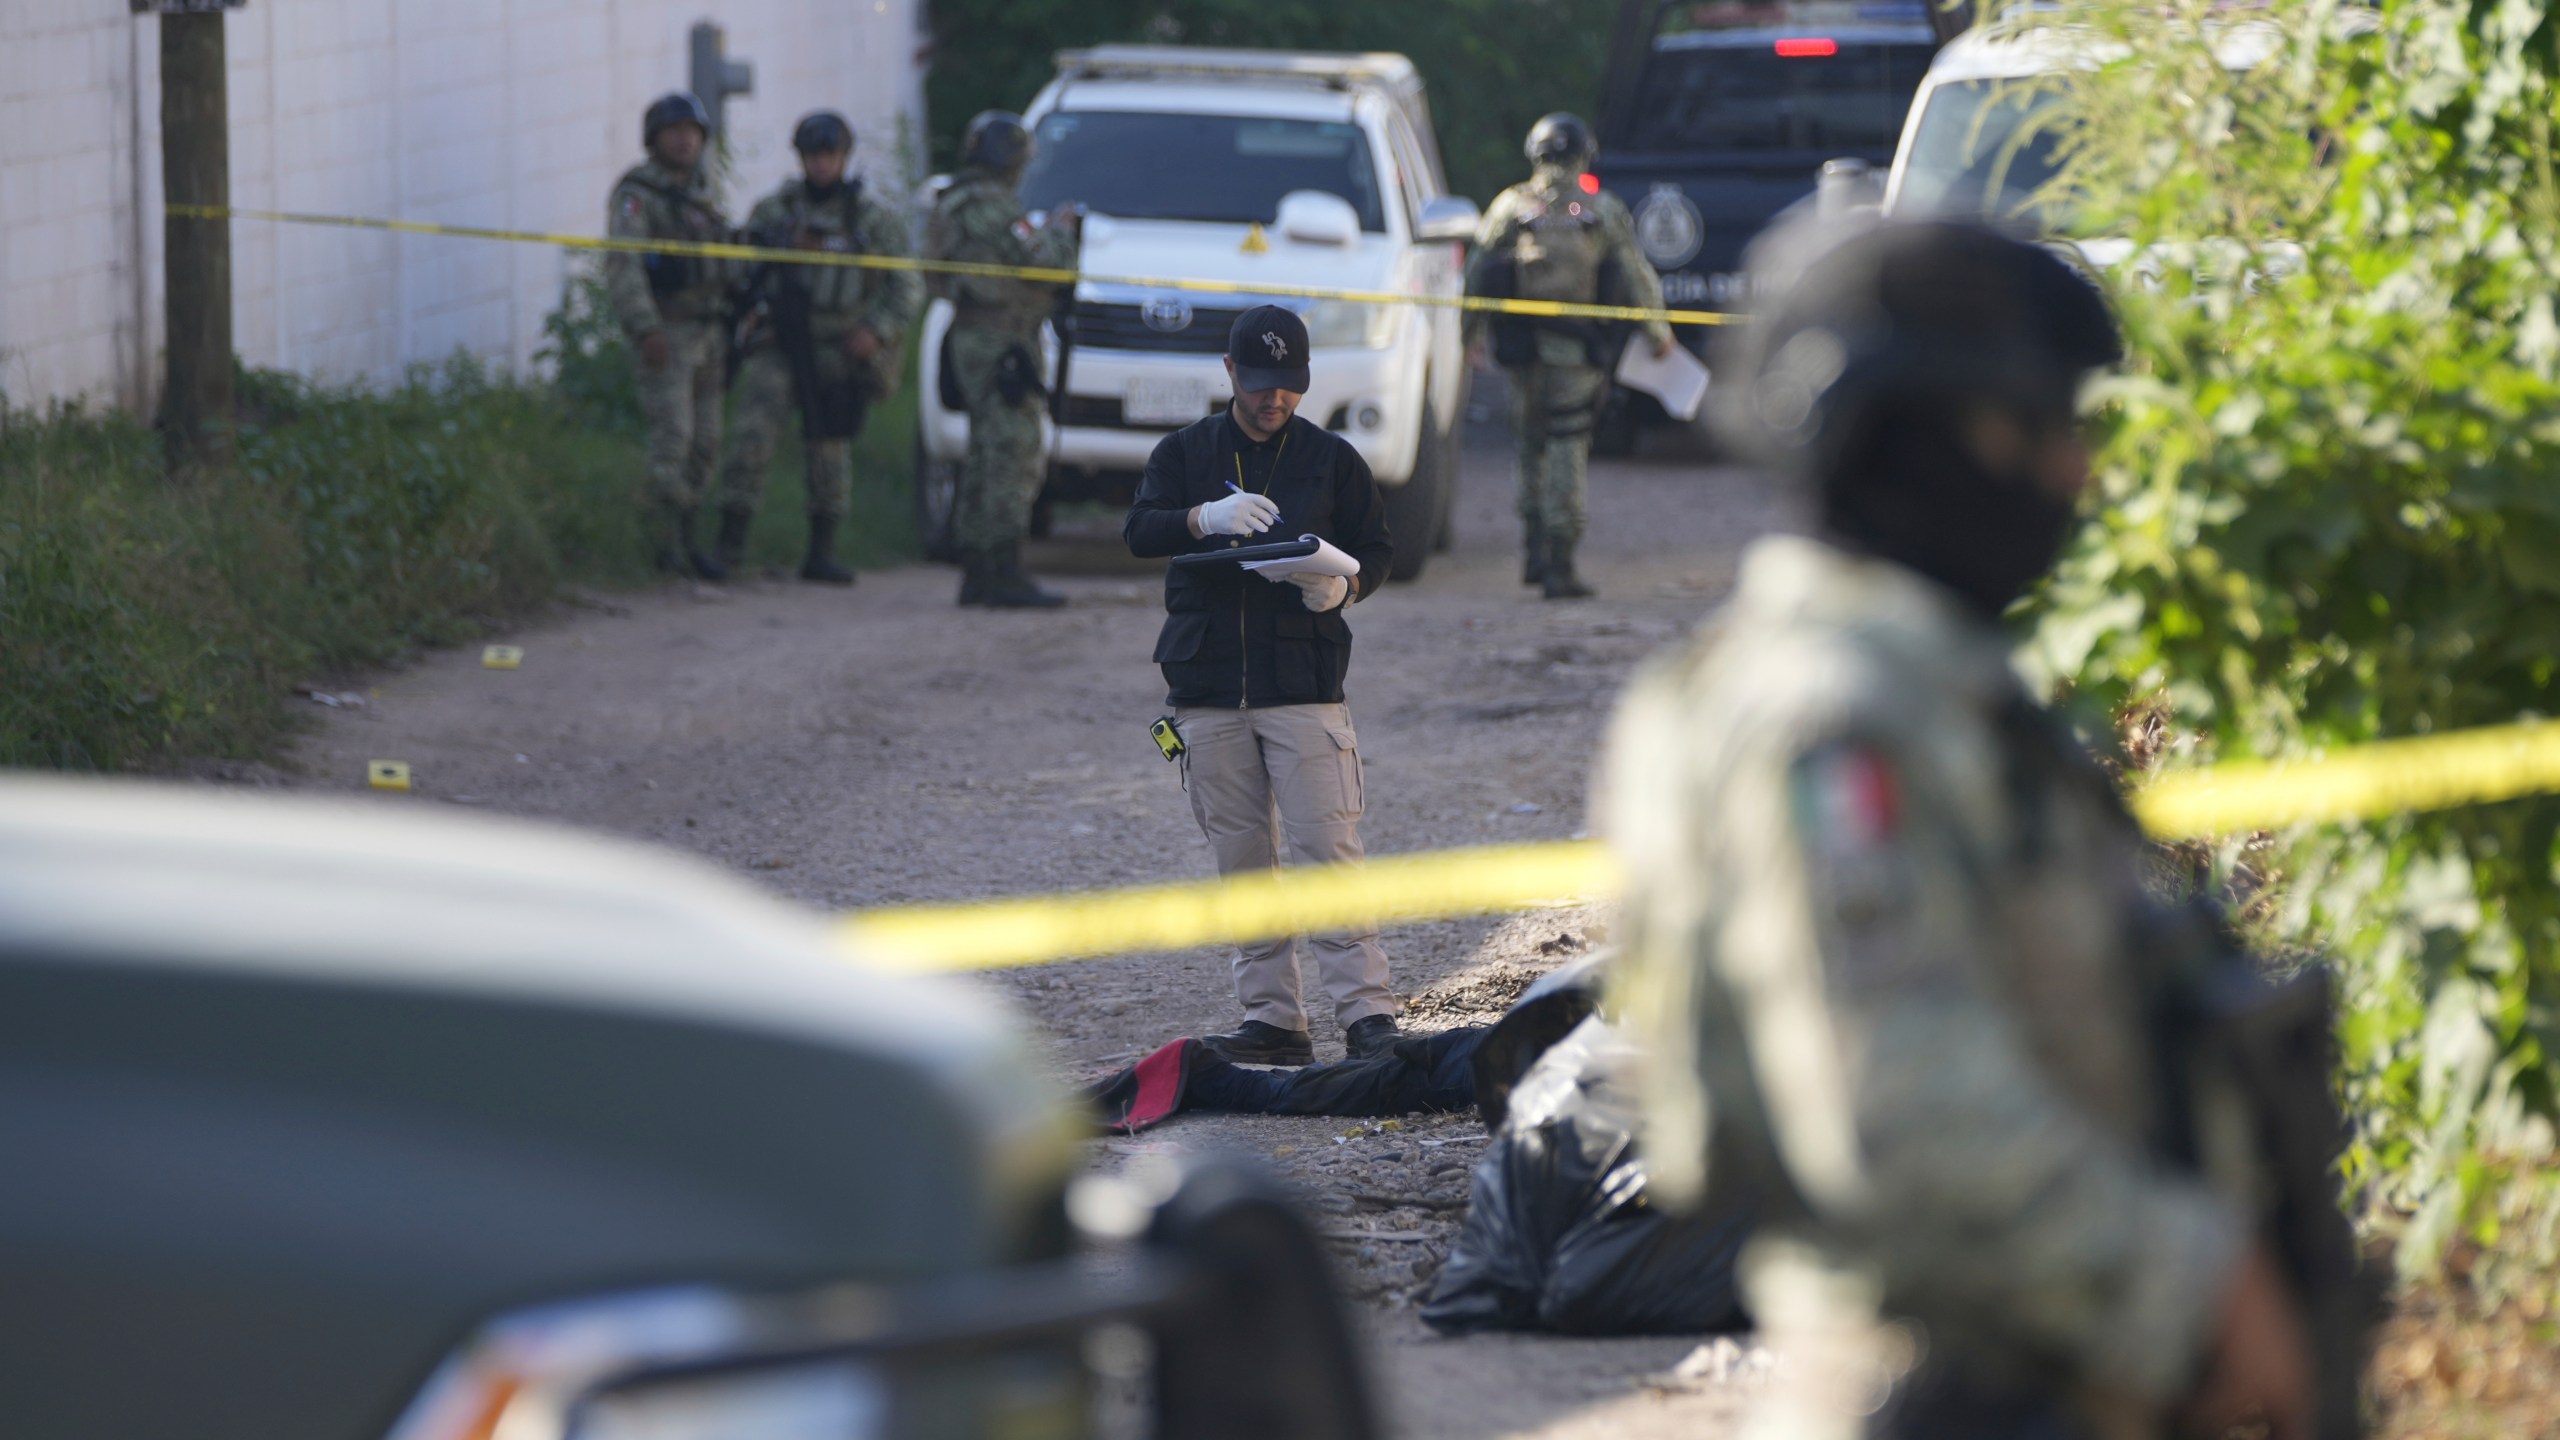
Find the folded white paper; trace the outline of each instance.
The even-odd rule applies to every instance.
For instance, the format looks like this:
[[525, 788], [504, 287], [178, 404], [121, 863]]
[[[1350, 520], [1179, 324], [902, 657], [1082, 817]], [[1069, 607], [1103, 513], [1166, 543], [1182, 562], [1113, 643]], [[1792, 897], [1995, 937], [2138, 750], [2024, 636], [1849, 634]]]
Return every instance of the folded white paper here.
[[1318, 549], [1307, 556], [1243, 562], [1241, 568], [1258, 573], [1268, 580], [1277, 581], [1298, 573], [1311, 573], [1348, 578], [1358, 574], [1360, 567], [1358, 561], [1330, 543], [1312, 535], [1302, 535], [1299, 539], [1315, 541]]
[[1667, 355], [1657, 358], [1651, 352], [1651, 343], [1640, 335], [1625, 347], [1615, 378], [1621, 384], [1655, 396], [1669, 415], [1684, 422], [1694, 418], [1707, 390], [1710, 378], [1708, 369], [1684, 347], [1675, 344]]

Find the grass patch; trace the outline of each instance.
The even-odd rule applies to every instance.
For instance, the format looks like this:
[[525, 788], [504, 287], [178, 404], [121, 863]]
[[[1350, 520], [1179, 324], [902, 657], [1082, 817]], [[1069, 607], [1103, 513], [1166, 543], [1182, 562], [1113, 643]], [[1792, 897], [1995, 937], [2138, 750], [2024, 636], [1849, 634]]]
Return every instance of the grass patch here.
[[[643, 528], [645, 473], [628, 354], [585, 296], [551, 320], [553, 379], [532, 384], [492, 373], [467, 357], [415, 370], [390, 390], [324, 386], [265, 371], [243, 374], [236, 469], [182, 485], [165, 476], [158, 437], [128, 414], [64, 406], [39, 414], [0, 407], [0, 764], [82, 770], [145, 769], [179, 757], [255, 758], [271, 754], [288, 733], [288, 690], [299, 679], [388, 663], [419, 647], [463, 641], [540, 606], [566, 582], [612, 587], [650, 582]], [[913, 382], [876, 409], [856, 449], [855, 499], [841, 550], [858, 567], [895, 563], [912, 555]], [[778, 455], [750, 548], [754, 565], [797, 568], [806, 534], [798, 448]]]

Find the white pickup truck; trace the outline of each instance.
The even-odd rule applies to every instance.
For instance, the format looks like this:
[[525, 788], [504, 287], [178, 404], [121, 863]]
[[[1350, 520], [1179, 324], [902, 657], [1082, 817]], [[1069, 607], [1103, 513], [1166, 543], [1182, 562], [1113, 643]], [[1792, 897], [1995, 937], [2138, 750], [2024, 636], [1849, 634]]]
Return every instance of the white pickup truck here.
[[[1464, 370], [1458, 311], [1448, 307], [1306, 299], [1253, 292], [1256, 284], [1454, 297], [1462, 291], [1463, 251], [1480, 218], [1473, 202], [1446, 194], [1430, 115], [1416, 68], [1403, 55], [1302, 53], [1107, 45], [1059, 54], [1057, 75], [1025, 112], [1036, 139], [1021, 198], [1035, 214], [1071, 201], [1088, 207], [1068, 362], [1049, 442], [1050, 472], [1033, 524], [1040, 533], [1058, 501], [1128, 502], [1149, 453], [1165, 434], [1222, 408], [1231, 397], [1221, 360], [1233, 318], [1265, 300], [1301, 311], [1311, 331], [1313, 382], [1300, 413], [1348, 438], [1367, 460], [1383, 492], [1396, 545], [1393, 578], [1412, 579], [1447, 541]], [[920, 385], [917, 492], [919, 526], [928, 555], [943, 553], [968, 420]], [[1235, 283], [1242, 292], [1210, 294], [1119, 282], [1168, 278]], [[950, 306], [937, 300], [925, 315], [923, 355], [938, 356]], [[1057, 335], [1044, 334], [1049, 375], [1058, 378]]]

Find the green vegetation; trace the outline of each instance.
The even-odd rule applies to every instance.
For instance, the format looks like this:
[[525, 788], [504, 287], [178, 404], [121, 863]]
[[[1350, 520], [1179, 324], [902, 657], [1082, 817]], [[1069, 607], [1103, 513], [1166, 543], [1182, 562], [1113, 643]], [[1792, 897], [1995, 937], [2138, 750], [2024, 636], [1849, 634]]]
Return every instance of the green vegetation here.
[[[2560, 647], [2560, 333], [2550, 298], [2560, 275], [2560, 197], [2553, 152], [2555, 33], [2541, 4], [2387, 0], [2367, 27], [2332, 0], [2249, 12], [2271, 54], [2234, 70], [2229, 9], [2203, 0], [2091, 0], [2018, 23], [2069, 26], [2080, 52], [2107, 61], [2043, 88], [2067, 164], [2040, 198], [2083, 234], [2132, 244], [2106, 274], [2126, 322], [2134, 362], [2107, 394], [2099, 516], [2042, 602], [2038, 655], [2056, 681], [2119, 713], [2161, 705], [2200, 758], [2286, 755], [2549, 714]], [[2361, 1124], [2351, 1172], [2413, 1275], [2466, 1236], [2532, 1267], [2553, 1256], [2560, 1211], [2552, 1154], [2560, 1055], [2560, 798], [2540, 798], [2275, 836], [2282, 877], [2263, 939], [2333, 953], [2346, 992], [2343, 1086]]]
[[1053, 73], [1053, 55], [1059, 49], [1115, 42], [1399, 52], [1415, 60], [1426, 82], [1451, 187], [1481, 204], [1526, 174], [1520, 146], [1531, 124], [1542, 114], [1564, 108], [1590, 117], [1601, 83], [1617, 0], [1438, 0], [1434, 3], [1354, 5], [1314, 0], [933, 0], [934, 62], [926, 87], [933, 162], [948, 167], [962, 126], [980, 109], [1022, 109]]
[[[495, 375], [467, 357], [415, 371], [389, 391], [321, 386], [264, 371], [245, 374], [236, 470], [183, 485], [165, 477], [157, 436], [128, 415], [66, 407], [40, 415], [0, 407], [0, 764], [107, 770], [147, 767], [185, 756], [249, 757], [269, 753], [286, 733], [293, 683], [383, 663], [422, 645], [453, 643], [539, 607], [565, 582], [629, 586], [649, 579], [641, 527], [642, 462], [628, 354], [583, 287], [550, 323], [556, 381], [531, 383]], [[856, 508], [845, 549], [855, 564], [877, 565], [912, 552], [909, 485], [914, 387], [876, 411], [857, 452]], [[797, 567], [803, 532], [798, 454], [778, 456], [750, 549], [754, 565]]]

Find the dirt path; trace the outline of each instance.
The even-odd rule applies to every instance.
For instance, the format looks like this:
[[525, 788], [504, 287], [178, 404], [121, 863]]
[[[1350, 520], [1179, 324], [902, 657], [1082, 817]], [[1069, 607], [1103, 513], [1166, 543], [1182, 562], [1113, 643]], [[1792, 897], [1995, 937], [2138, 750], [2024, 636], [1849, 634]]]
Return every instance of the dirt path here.
[[[712, 858], [791, 898], [828, 909], [1209, 875], [1210, 859], [1174, 777], [1144, 735], [1164, 692], [1148, 656], [1161, 613], [1157, 572], [1121, 556], [1115, 519], [1092, 517], [1033, 549], [1032, 564], [1075, 601], [1050, 615], [956, 610], [951, 572], [933, 567], [869, 574], [850, 593], [770, 579], [711, 592], [674, 586], [593, 604], [507, 638], [527, 651], [520, 671], [485, 671], [471, 650], [437, 654], [377, 685], [364, 705], [331, 712], [293, 758], [297, 786], [361, 791], [366, 760], [408, 761], [418, 789], [383, 802], [466, 804], [660, 841]], [[1728, 587], [1739, 548], [1779, 517], [1762, 481], [1677, 456], [1595, 465], [1586, 570], [1603, 594], [1589, 603], [1543, 604], [1519, 584], [1506, 454], [1482, 432], [1467, 452], [1454, 552], [1434, 559], [1427, 577], [1360, 605], [1350, 695], [1366, 765], [1371, 854], [1573, 835], [1583, 828], [1589, 759], [1616, 689], [1639, 658], [1687, 630]], [[1721, 1432], [1733, 1396], [1647, 1389], [1694, 1342], [1432, 1337], [1412, 1311], [1444, 1251], [1483, 1131], [1473, 1116], [1370, 1122], [1199, 1116], [1096, 1148], [1103, 1165], [1152, 1149], [1242, 1146], [1288, 1171], [1309, 1190], [1374, 1330], [1380, 1386], [1404, 1436], [1705, 1434]], [[1223, 953], [1193, 952], [1053, 966], [990, 979], [1036, 1018], [1066, 1079], [1096, 1076], [1173, 1037], [1230, 1027], [1234, 1016]], [[1587, 948], [1596, 917], [1556, 912], [1400, 928], [1386, 937], [1399, 991], [1415, 997], [1412, 1029], [1489, 1020], [1529, 978]], [[1319, 1057], [1338, 1053], [1339, 1034], [1319, 1020]]]

